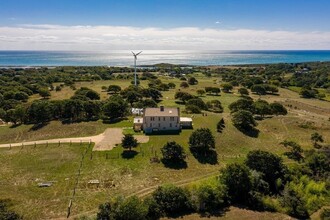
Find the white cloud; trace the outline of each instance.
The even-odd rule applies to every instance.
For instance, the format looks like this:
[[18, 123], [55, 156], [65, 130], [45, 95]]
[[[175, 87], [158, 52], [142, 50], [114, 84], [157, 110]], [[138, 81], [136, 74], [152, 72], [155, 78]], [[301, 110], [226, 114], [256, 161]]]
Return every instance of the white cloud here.
[[222, 22], [220, 21], [216, 21], [215, 24], [220, 24]]
[[151, 27], [145, 28], [125, 26], [68, 26], [43, 24], [37, 25], [26, 24], [13, 27], [4, 26], [0, 27], [0, 50], [97, 50], [134, 49], [206, 49], [229, 50], [285, 49], [330, 49], [330, 32], [307, 32], [281, 31], [242, 29], [238, 29], [234, 30], [190, 27], [170, 28], [157, 28]]

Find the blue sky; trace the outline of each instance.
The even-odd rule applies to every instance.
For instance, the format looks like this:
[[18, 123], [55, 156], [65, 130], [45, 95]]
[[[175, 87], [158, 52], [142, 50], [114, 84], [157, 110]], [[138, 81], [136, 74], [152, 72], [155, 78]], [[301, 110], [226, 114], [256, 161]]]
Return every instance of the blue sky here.
[[[330, 49], [329, 37], [330, 27], [330, 1], [324, 0], [169, 0], [71, 0], [0, 0], [0, 49], [61, 49], [65, 48], [72, 49], [80, 48], [85, 49], [99, 49], [103, 47], [118, 49], [137, 48], [164, 49], [184, 49], [192, 47], [196, 49], [301, 49]], [[68, 29], [74, 29], [71, 33]]]

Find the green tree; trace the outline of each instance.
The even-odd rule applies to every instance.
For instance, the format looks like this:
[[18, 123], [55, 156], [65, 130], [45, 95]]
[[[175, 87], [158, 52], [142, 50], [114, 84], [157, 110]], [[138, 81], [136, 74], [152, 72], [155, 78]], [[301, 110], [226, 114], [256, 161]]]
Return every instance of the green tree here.
[[266, 90], [264, 86], [259, 84], [255, 84], [257, 85], [253, 85], [251, 88], [251, 91], [259, 95], [266, 95]]
[[113, 219], [120, 220], [145, 220], [146, 218], [147, 213], [148, 209], [142, 201], [136, 196], [132, 196], [127, 198], [119, 197], [118, 197], [113, 205], [114, 207], [114, 212]]
[[198, 152], [206, 152], [210, 150], [215, 148], [215, 139], [210, 129], [206, 128], [200, 128], [193, 132], [189, 138], [189, 147], [192, 149], [197, 151]]
[[176, 84], [172, 82], [168, 83], [168, 85], [170, 89], [174, 89], [176, 86]]
[[125, 96], [125, 97], [127, 101], [128, 102], [129, 102], [132, 107], [133, 105], [133, 103], [136, 102], [140, 101], [142, 97], [143, 96], [139, 93], [134, 91], [128, 91]]
[[158, 90], [154, 88], [147, 88], [149, 89], [145, 89], [144, 92], [143, 91], [145, 97], [149, 97], [153, 99], [154, 101], [158, 101], [162, 96], [161, 92]]
[[83, 97], [88, 100], [100, 100], [100, 95], [95, 91], [86, 87], [81, 87], [80, 89], [76, 90], [76, 91], [73, 97], [70, 98], [75, 99], [77, 99], [75, 98], [82, 99], [78, 97]]
[[214, 112], [218, 113], [222, 113], [223, 112], [223, 108], [221, 102], [218, 100], [210, 100], [212, 101], [208, 101], [206, 104], [208, 108], [208, 110]]
[[250, 113], [254, 112], [253, 100], [251, 99], [242, 98], [240, 99], [236, 100], [238, 101], [233, 102], [228, 106], [231, 112], [231, 113], [236, 112], [240, 110], [246, 110], [252, 112]]
[[250, 172], [248, 168], [243, 164], [232, 163], [234, 164], [230, 164], [225, 168], [221, 170], [219, 179], [221, 183], [225, 185], [227, 189], [227, 191], [229, 198], [232, 203], [243, 203], [247, 200], [249, 191], [250, 191], [252, 187], [251, 183]]
[[264, 176], [264, 180], [269, 184], [271, 192], [278, 192], [278, 187], [276, 183], [278, 179], [285, 180], [285, 176], [287, 168], [286, 167], [283, 163], [282, 158], [274, 154], [265, 151], [257, 150], [253, 150], [255, 151], [250, 151], [247, 156], [245, 163], [250, 169], [255, 170], [262, 173]]
[[52, 118], [52, 107], [49, 101], [34, 101], [28, 109], [28, 116], [29, 122], [40, 124], [38, 123], [44, 123], [50, 121]]
[[323, 141], [323, 136], [316, 132], [314, 133], [312, 133], [311, 136], [311, 141], [313, 142], [313, 146], [316, 148], [320, 148], [320, 145], [317, 143], [319, 142], [323, 143], [324, 139]]
[[225, 93], [229, 93], [233, 88], [233, 86], [231, 84], [227, 83], [223, 84], [222, 85], [222, 89]]
[[185, 88], [189, 87], [189, 84], [186, 82], [181, 82], [180, 85], [180, 87]]
[[225, 123], [223, 118], [221, 118], [217, 124], [217, 132], [222, 132], [223, 128], [225, 127]]
[[162, 213], [167, 216], [177, 215], [179, 213], [187, 212], [191, 207], [190, 195], [188, 191], [176, 186], [172, 185], [165, 185], [158, 187], [152, 194], [152, 196]]
[[205, 94], [205, 90], [203, 89], [199, 89], [195, 92], [200, 96], [203, 96]]
[[125, 149], [129, 149], [130, 152], [131, 150], [131, 149], [136, 147], [138, 146], [138, 142], [137, 141], [132, 134], [125, 134], [123, 138], [122, 139], [122, 143], [121, 143], [123, 148]]
[[111, 119], [121, 118], [127, 115], [128, 113], [128, 105], [127, 103], [122, 97], [118, 96], [112, 96], [109, 100], [109, 101], [105, 103], [103, 107], [103, 114]]
[[313, 177], [318, 180], [328, 178], [330, 175], [330, 156], [324, 152], [317, 151], [313, 150], [312, 150], [305, 153], [306, 155], [306, 160], [305, 158], [306, 164], [312, 172]]
[[51, 95], [50, 90], [49, 92], [48, 88], [40, 88], [39, 91], [39, 95], [43, 98], [45, 99], [50, 97]]
[[271, 102], [270, 107], [272, 111], [272, 114], [279, 115], [285, 115], [287, 114], [287, 110], [282, 104], [275, 102], [276, 103], [272, 103]]
[[182, 146], [173, 141], [172, 142], [168, 142], [161, 148], [161, 152], [163, 156], [163, 159], [167, 162], [174, 163], [178, 162], [182, 162], [186, 157], [186, 155]]
[[238, 91], [239, 92], [241, 96], [248, 95], [249, 95], [249, 92], [246, 88], [242, 87], [243, 88], [239, 88]]
[[201, 113], [201, 109], [197, 106], [192, 104], [188, 105], [190, 104], [186, 104], [185, 109], [186, 113], [200, 114]]
[[110, 93], [116, 94], [120, 92], [121, 91], [121, 87], [117, 85], [111, 85], [107, 88], [107, 92]]
[[175, 99], [178, 99], [185, 103], [186, 102], [189, 100], [194, 98], [194, 96], [188, 93], [179, 91], [175, 93]]
[[198, 84], [198, 82], [196, 78], [194, 77], [190, 77], [188, 80], [188, 84], [190, 85], [194, 85]]
[[207, 110], [207, 106], [205, 102], [200, 98], [192, 98], [194, 99], [189, 99], [186, 104], [187, 105], [194, 105], [203, 110]]
[[265, 115], [269, 115], [272, 114], [272, 110], [267, 101], [260, 99], [253, 103], [253, 105], [254, 113], [260, 115], [262, 119]]
[[285, 153], [285, 155], [289, 158], [297, 161], [301, 161], [303, 158], [303, 150], [300, 145], [293, 141], [285, 141], [280, 144], [282, 144], [286, 147], [289, 147], [290, 149], [290, 151]]
[[238, 111], [233, 113], [232, 116], [232, 121], [233, 125], [239, 129], [246, 130], [244, 131], [248, 131], [252, 129], [253, 129], [253, 127], [257, 126], [257, 124], [253, 117], [252, 113], [248, 111], [244, 110], [238, 110]]
[[194, 205], [195, 205], [198, 212], [211, 212], [225, 206], [225, 190], [221, 187], [215, 187], [208, 184], [202, 184], [192, 193], [193, 201]]

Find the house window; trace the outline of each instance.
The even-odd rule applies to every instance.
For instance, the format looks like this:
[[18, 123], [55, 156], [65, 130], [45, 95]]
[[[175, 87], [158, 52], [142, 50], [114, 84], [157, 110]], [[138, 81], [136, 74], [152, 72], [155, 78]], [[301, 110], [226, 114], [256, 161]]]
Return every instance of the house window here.
[[172, 123], [170, 123], [170, 127], [172, 127]]
[[174, 117], [170, 117], [170, 121], [174, 121]]
[[156, 119], [153, 117], [151, 117], [150, 120], [153, 121]]
[[161, 127], [161, 124], [159, 122], [158, 127]]
[[163, 121], [167, 120], [165, 119], [167, 118], [163, 117]]
[[150, 127], [152, 127], [152, 123], [150, 123]]
[[162, 120], [160, 119], [162, 118], [158, 117], [158, 121]]

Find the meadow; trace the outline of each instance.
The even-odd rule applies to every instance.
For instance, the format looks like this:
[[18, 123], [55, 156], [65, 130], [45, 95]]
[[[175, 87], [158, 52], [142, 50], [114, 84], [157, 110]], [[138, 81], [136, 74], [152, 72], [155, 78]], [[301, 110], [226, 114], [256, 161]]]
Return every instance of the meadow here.
[[[285, 140], [291, 140], [297, 142], [305, 149], [312, 149], [311, 135], [314, 131], [322, 134], [325, 143], [330, 143], [330, 102], [313, 99], [302, 99], [297, 92], [281, 88], [278, 95], [269, 95], [263, 96], [251, 95], [255, 99], [259, 98], [272, 102], [276, 101], [285, 104], [289, 112], [286, 116], [271, 116], [259, 121], [257, 126], [259, 133], [258, 137], [251, 137], [244, 134], [231, 124], [231, 113], [228, 108], [229, 104], [240, 98], [236, 88], [230, 93], [222, 93], [218, 96], [205, 95], [201, 97], [204, 101], [218, 99], [224, 108], [224, 113], [214, 113], [208, 112], [206, 117], [201, 114], [182, 114], [193, 118], [193, 129], [183, 130], [179, 135], [151, 135], [149, 143], [141, 144], [136, 148], [136, 154], [131, 158], [123, 157], [123, 149], [119, 146], [110, 151], [92, 151], [92, 145], [84, 144], [39, 145], [0, 149], [0, 161], [2, 165], [0, 169], [0, 193], [3, 198], [10, 198], [14, 204], [13, 209], [22, 215], [26, 219], [64, 218], [67, 214], [67, 207], [72, 195], [80, 163], [82, 167], [71, 211], [71, 217], [92, 216], [97, 212], [98, 205], [107, 201], [117, 195], [122, 195], [126, 196], [135, 195], [143, 197], [149, 194], [158, 186], [165, 183], [172, 183], [179, 186], [186, 186], [200, 180], [208, 181], [219, 174], [219, 170], [227, 164], [238, 161], [243, 161], [247, 153], [252, 150], [259, 149], [282, 155], [288, 150], [279, 143]], [[106, 124], [100, 121], [64, 124], [58, 121], [53, 121], [38, 130], [33, 130], [31, 125], [22, 125], [14, 127], [0, 126], [0, 143], [5, 143], [65, 137], [75, 137], [95, 135], [101, 133], [108, 127], [132, 127], [132, 116], [125, 120], [112, 124]], [[215, 138], [216, 142], [217, 164], [200, 163], [190, 152], [188, 145], [189, 136], [196, 128], [210, 128]], [[171, 106], [176, 106], [183, 110], [184, 106], [177, 103], [174, 97], [176, 90], [185, 91], [195, 95], [197, 90], [209, 86], [215, 86], [219, 87], [222, 82], [219, 77], [207, 77], [200, 73], [194, 75], [198, 81], [198, 85], [191, 85], [187, 88], [179, 88], [180, 80], [166, 76], [159, 77], [163, 83], [175, 82], [177, 88], [162, 92], [163, 98], [158, 105]], [[183, 146], [188, 156], [186, 160], [188, 167], [181, 169], [171, 169], [166, 167], [161, 163], [151, 163], [149, 159], [155, 156], [161, 157], [160, 149], [167, 141], [175, 141]], [[114, 84], [124, 88], [130, 85], [130, 80], [101, 80], [89, 82], [79, 82], [75, 84], [76, 88], [87, 87], [96, 91], [101, 94], [101, 99], [105, 100], [110, 96], [100, 87]], [[57, 100], [70, 98], [75, 92], [68, 87], [64, 87], [61, 91], [52, 91], [50, 99]], [[216, 131], [216, 124], [222, 117], [225, 122], [225, 129], [220, 133]], [[36, 183], [53, 180], [52, 187], [39, 188]], [[88, 184], [89, 180], [100, 180], [99, 188]], [[41, 98], [37, 95], [30, 97], [30, 101]], [[148, 81], [141, 81], [141, 86], [147, 87]], [[235, 215], [245, 215], [240, 211], [234, 210]], [[291, 161], [283, 156], [286, 163], [290, 165]], [[296, 108], [291, 104], [296, 103]]]

